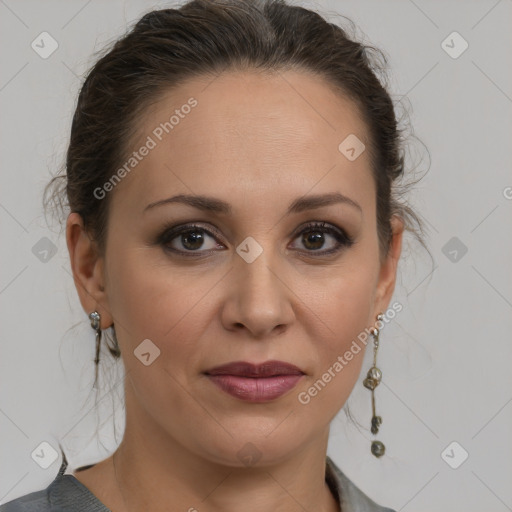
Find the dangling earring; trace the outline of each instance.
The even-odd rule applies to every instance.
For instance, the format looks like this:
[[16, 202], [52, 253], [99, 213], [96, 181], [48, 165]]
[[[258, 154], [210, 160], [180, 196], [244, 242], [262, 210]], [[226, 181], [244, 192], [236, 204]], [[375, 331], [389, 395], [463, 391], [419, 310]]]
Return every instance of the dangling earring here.
[[95, 331], [96, 343], [96, 353], [94, 361], [95, 363], [95, 379], [93, 387], [97, 389], [98, 369], [101, 337], [102, 333], [100, 325], [100, 314], [96, 311], [89, 314], [91, 326]]
[[[374, 391], [381, 381], [382, 376], [382, 372], [376, 365], [377, 353], [379, 345], [379, 336], [380, 330], [375, 327], [370, 331], [374, 338], [374, 354], [373, 365], [369, 370], [366, 377], [363, 382], [363, 385], [372, 392], [372, 410], [371, 431], [373, 435], [377, 434], [382, 421], [381, 416], [376, 416]], [[385, 454], [385, 446], [381, 441], [374, 440], [371, 445], [371, 453], [378, 458]], [[384, 318], [382, 313], [377, 315], [377, 320], [380, 321]]]

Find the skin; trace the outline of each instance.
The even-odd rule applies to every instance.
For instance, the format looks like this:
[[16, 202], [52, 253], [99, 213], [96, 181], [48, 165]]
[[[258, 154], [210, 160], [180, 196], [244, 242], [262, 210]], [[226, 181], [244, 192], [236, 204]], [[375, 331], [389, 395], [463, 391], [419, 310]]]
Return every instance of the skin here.
[[[253, 71], [229, 71], [216, 78], [198, 77], [161, 97], [140, 121], [139, 139], [132, 147], [137, 150], [156, 126], [193, 96], [199, 103], [112, 191], [106, 253], [100, 257], [76, 212], [68, 216], [66, 236], [75, 283], [84, 312], [100, 311], [102, 330], [114, 323], [125, 367], [126, 427], [124, 437], [114, 455], [118, 486], [111, 457], [74, 475], [114, 512], [144, 510], [188, 510], [194, 507], [199, 511], [273, 510], [282, 512], [304, 510], [336, 511], [340, 509], [325, 482], [325, 460], [330, 423], [349, 397], [361, 370], [365, 347], [305, 406], [296, 399], [326, 372], [365, 328], [374, 327], [377, 313], [386, 311], [393, 294], [404, 226], [399, 217], [392, 217], [393, 238], [389, 253], [381, 262], [378, 249], [375, 189], [367, 150], [351, 162], [337, 148], [350, 133], [367, 143], [366, 128], [354, 104], [316, 77], [296, 70], [264, 75]], [[295, 388], [276, 400], [259, 405], [239, 400], [216, 388], [202, 371], [237, 359], [259, 363], [272, 358], [293, 363], [307, 373]], [[194, 259], [167, 252], [156, 241], [168, 221], [178, 226], [195, 222], [219, 235], [203, 233], [202, 258]], [[337, 245], [334, 236], [325, 233], [324, 245], [312, 245], [294, 230], [314, 221], [325, 221], [346, 231], [356, 242], [327, 257], [318, 254]], [[203, 212], [188, 205], [173, 203], [143, 211], [148, 204], [180, 193], [209, 195], [232, 204], [232, 215]], [[345, 202], [284, 216], [289, 203], [304, 195], [341, 192], [360, 205], [361, 211]], [[236, 253], [236, 247], [250, 235], [264, 250], [254, 262], [248, 263]], [[147, 338], [160, 348], [160, 356], [147, 367], [132, 353]], [[262, 455], [255, 464], [246, 467], [236, 453], [250, 441]], [[193, 253], [180, 235], [167, 245]]]

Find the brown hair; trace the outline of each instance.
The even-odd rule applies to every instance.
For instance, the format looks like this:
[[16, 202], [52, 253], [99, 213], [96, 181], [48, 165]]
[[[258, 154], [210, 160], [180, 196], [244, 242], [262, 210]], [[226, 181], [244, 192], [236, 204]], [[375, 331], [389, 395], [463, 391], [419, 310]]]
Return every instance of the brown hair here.
[[[104, 254], [107, 231], [110, 193], [102, 200], [95, 198], [94, 190], [106, 183], [124, 161], [137, 134], [138, 120], [148, 106], [158, 100], [162, 93], [195, 76], [216, 75], [227, 70], [255, 69], [264, 71], [294, 69], [312, 73], [327, 82], [357, 105], [368, 130], [368, 147], [376, 186], [377, 224], [381, 260], [387, 253], [391, 236], [390, 218], [395, 214], [403, 219], [406, 230], [412, 233], [425, 249], [423, 222], [402, 197], [411, 184], [403, 183], [405, 150], [403, 130], [399, 128], [392, 99], [377, 75], [385, 70], [388, 61], [382, 51], [351, 39], [343, 28], [326, 20], [320, 15], [302, 7], [289, 5], [283, 0], [192, 0], [180, 7], [155, 10], [146, 14], [122, 37], [107, 47], [89, 72], [81, 88], [73, 118], [64, 172], [54, 177], [46, 186], [44, 196], [45, 211], [51, 200], [64, 213], [63, 204], [67, 198], [69, 210], [81, 214], [87, 230], [96, 242], [100, 254]], [[119, 357], [118, 347], [108, 348], [115, 357]]]

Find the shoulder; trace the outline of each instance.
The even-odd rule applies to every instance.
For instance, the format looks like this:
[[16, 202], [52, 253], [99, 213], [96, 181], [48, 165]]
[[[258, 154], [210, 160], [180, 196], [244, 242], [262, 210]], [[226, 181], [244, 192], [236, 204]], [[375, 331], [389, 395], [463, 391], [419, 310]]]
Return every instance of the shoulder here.
[[51, 511], [51, 504], [48, 498], [47, 489], [27, 494], [4, 504], [0, 506], [0, 512], [42, 512]]
[[106, 506], [80, 482], [73, 476], [69, 474], [63, 474], [66, 467], [64, 462], [59, 472], [53, 481], [49, 484], [47, 488], [27, 494], [4, 504], [0, 506], [0, 512], [61, 512], [65, 510], [67, 512], [110, 512]]
[[90, 491], [71, 475], [65, 475], [59, 474], [46, 489], [33, 492], [20, 497], [4, 504], [0, 506], [0, 512], [60, 512], [64, 511], [71, 512], [110, 512], [108, 508], [95, 497]]
[[338, 495], [341, 499], [341, 507], [344, 512], [396, 512], [395, 510], [380, 505], [375, 502], [350, 480], [336, 464], [327, 456], [327, 473], [326, 478], [331, 480], [338, 490]]
[[60, 493], [61, 489], [60, 483], [64, 472], [67, 466], [67, 461], [64, 457], [64, 459], [58, 473], [52, 482], [44, 489], [35, 491], [19, 497], [0, 506], [0, 512], [50, 512], [56, 509], [52, 507], [52, 494], [55, 495], [55, 492]]

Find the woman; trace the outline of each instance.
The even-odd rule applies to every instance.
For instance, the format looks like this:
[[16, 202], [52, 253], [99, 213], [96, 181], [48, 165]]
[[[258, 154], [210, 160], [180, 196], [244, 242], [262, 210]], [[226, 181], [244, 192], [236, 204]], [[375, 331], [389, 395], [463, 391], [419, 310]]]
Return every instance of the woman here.
[[[55, 178], [50, 185], [63, 181], [70, 210], [66, 226], [66, 238], [77, 292], [95, 335], [97, 371], [103, 330], [112, 328], [111, 355], [122, 360], [125, 370], [126, 427], [123, 440], [113, 455], [93, 465], [70, 471], [65, 458], [57, 477], [47, 489], [26, 495], [0, 507], [1, 512], [62, 510], [131, 512], [144, 510], [391, 511], [369, 498], [326, 456], [330, 422], [343, 407], [359, 376], [367, 343], [376, 356], [363, 384], [372, 392], [371, 432], [377, 435], [382, 420], [375, 408], [375, 390], [382, 376], [376, 361], [380, 330], [398, 310], [391, 304], [404, 229], [421, 238], [413, 223], [422, 224], [412, 210], [398, 200], [394, 184], [404, 173], [400, 135], [391, 98], [374, 74], [368, 49], [311, 11], [279, 1], [192, 1], [179, 8], [150, 11], [94, 65], [81, 89], [72, 125], [65, 175]], [[375, 438], [370, 453], [383, 457], [385, 445]]]

